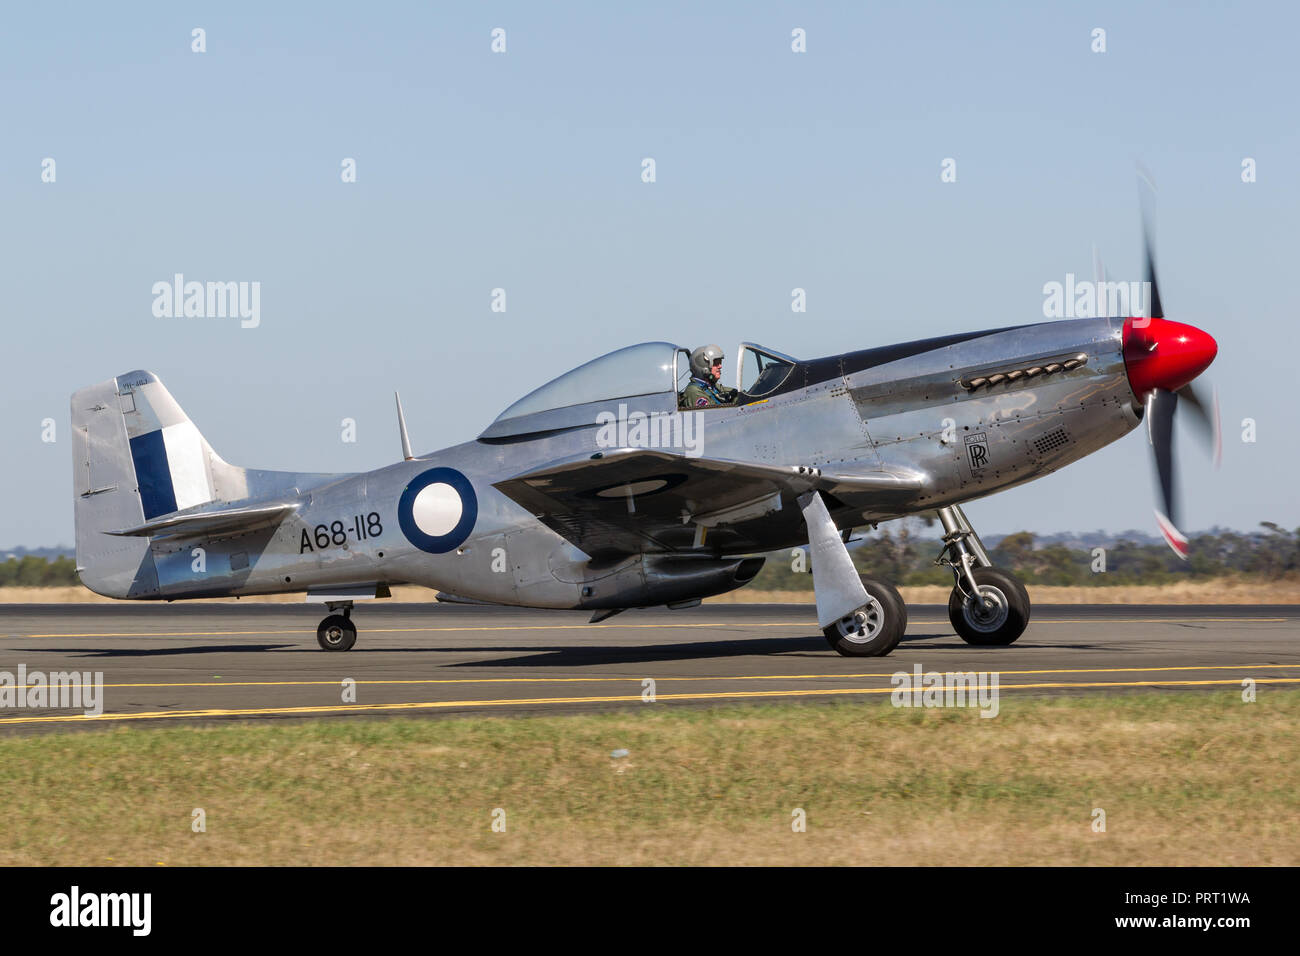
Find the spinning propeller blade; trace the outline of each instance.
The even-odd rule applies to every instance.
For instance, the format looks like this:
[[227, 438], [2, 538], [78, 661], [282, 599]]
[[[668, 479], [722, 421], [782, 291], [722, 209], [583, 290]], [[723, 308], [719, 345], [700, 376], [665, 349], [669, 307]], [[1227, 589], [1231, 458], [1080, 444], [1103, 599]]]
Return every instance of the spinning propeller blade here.
[[1189, 384], [1211, 364], [1217, 354], [1217, 344], [1211, 336], [1196, 327], [1165, 319], [1156, 278], [1153, 235], [1154, 209], [1154, 186], [1149, 177], [1139, 169], [1143, 232], [1144, 265], [1150, 305], [1146, 315], [1126, 319], [1123, 328], [1123, 352], [1129, 380], [1136, 396], [1144, 402], [1149, 441], [1152, 446], [1159, 496], [1155, 519], [1167, 543], [1182, 558], [1188, 558], [1188, 538], [1179, 530], [1175, 489], [1174, 421], [1181, 397], [1190, 410], [1201, 437], [1213, 445], [1216, 468], [1222, 455], [1217, 390], [1209, 402]]

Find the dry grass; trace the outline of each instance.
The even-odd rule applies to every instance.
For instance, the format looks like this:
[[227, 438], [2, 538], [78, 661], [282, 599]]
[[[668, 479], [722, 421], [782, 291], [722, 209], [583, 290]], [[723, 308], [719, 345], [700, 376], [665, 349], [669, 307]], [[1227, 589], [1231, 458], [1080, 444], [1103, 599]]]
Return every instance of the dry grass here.
[[[1203, 581], [1188, 581], [1167, 585], [1127, 585], [1090, 587], [1026, 586], [1033, 604], [1126, 604], [1181, 605], [1185, 604], [1238, 605], [1300, 604], [1300, 579], [1266, 580], [1248, 580], [1233, 578], [1222, 578]], [[743, 589], [707, 599], [705, 603], [812, 603], [812, 587], [805, 591], [764, 591]], [[952, 588], [936, 586], [899, 587], [901, 595], [908, 604], [947, 604]]]
[[[1300, 604], [1300, 577], [1272, 581], [1223, 578], [1156, 586], [1059, 587], [1028, 586], [1031, 602], [1043, 604], [1208, 604], [1241, 605], [1272, 604]], [[102, 597], [80, 586], [45, 588], [0, 587], [0, 604], [37, 603], [91, 603], [122, 604], [129, 603]], [[706, 599], [706, 603], [813, 603], [812, 589], [801, 591], [767, 591], [745, 588]], [[946, 604], [951, 588], [936, 586], [899, 588], [905, 601], [911, 604]], [[199, 603], [303, 603], [305, 592], [238, 598], [201, 599]], [[435, 599], [435, 590], [411, 586], [400, 586], [392, 588], [392, 600], [398, 602], [429, 602]]]
[[[0, 740], [1, 864], [143, 865], [274, 864], [880, 864], [1293, 865], [1300, 863], [1300, 693], [1263, 688], [1258, 703], [1243, 704], [1234, 692], [1045, 699], [1005, 695], [999, 718], [982, 720], [974, 710], [912, 711], [877, 703], [695, 709], [664, 706], [600, 715], [242, 724], [52, 734]], [[792, 809], [807, 811], [807, 833], [791, 832]], [[191, 811], [206, 810], [207, 833], [191, 833]], [[507, 832], [490, 832], [491, 812], [505, 809]], [[1107, 811], [1106, 833], [1091, 830], [1093, 808]], [[619, 746], [631, 750], [628, 758], [609, 758]]]

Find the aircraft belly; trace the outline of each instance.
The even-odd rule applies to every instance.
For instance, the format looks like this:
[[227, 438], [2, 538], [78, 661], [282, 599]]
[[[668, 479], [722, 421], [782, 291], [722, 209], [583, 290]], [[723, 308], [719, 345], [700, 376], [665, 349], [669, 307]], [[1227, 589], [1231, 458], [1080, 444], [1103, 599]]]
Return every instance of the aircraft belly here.
[[[580, 586], [576, 583], [560, 580], [552, 570], [553, 557], [557, 551], [571, 548], [559, 535], [539, 525], [535, 528], [525, 528], [506, 534], [506, 553], [517, 602], [524, 605], [570, 607], [575, 606], [580, 596]], [[585, 563], [584, 555], [579, 559]]]

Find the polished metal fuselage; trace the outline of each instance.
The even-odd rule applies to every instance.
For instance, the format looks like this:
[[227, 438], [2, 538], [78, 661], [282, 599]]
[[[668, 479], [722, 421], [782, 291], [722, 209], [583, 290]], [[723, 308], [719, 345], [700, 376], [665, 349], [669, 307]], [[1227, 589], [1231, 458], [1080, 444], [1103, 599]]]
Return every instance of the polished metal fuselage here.
[[[157, 586], [121, 596], [170, 599], [230, 594], [243, 595], [368, 584], [417, 584], [468, 600], [538, 607], [619, 607], [681, 602], [737, 586], [738, 553], [717, 551], [715, 544], [592, 559], [492, 484], [560, 459], [596, 453], [598, 426], [593, 423], [549, 434], [477, 440], [363, 474], [335, 476], [305, 487], [300, 478], [292, 487], [258, 486], [263, 497], [293, 501], [299, 508], [277, 526], [225, 537], [155, 539], [151, 544]], [[684, 413], [702, 416], [702, 452], [705, 457], [779, 465], [809, 465], [844, 473], [904, 472], [921, 478], [921, 491], [904, 501], [865, 493], [839, 495], [834, 518], [841, 528], [865, 525], [979, 498], [1046, 475], [1118, 439], [1139, 424], [1140, 408], [1125, 375], [1120, 318], [1050, 322], [998, 332], [863, 368], [757, 402]], [[471, 481], [478, 502], [473, 531], [460, 547], [437, 555], [412, 546], [399, 527], [396, 504], [410, 481], [435, 465], [454, 468]], [[786, 509], [745, 526], [746, 553], [803, 545], [807, 535], [797, 509]], [[373, 515], [377, 533], [336, 546], [314, 547], [319, 528]], [[675, 396], [644, 396], [635, 407], [662, 411]], [[1077, 367], [1033, 372], [1069, 356], [1085, 357]], [[192, 555], [199, 544], [206, 550], [205, 570], [197, 574]], [[993, 385], [969, 386], [973, 380], [1021, 371]]]

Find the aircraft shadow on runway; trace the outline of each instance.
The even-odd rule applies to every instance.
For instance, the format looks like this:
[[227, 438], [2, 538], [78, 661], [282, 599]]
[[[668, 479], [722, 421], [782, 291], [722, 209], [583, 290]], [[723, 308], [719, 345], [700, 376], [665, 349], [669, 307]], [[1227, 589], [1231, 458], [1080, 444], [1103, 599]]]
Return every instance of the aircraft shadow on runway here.
[[[513, 652], [512, 656], [491, 660], [464, 661], [446, 665], [450, 668], [501, 667], [576, 667], [618, 664], [652, 663], [670, 661], [765, 656], [838, 658], [822, 636], [742, 638], [733, 640], [634, 646], [606, 645], [590, 645], [553, 647], [473, 647], [474, 652]], [[952, 635], [918, 635], [904, 640], [935, 640]], [[845, 660], [888, 660], [888, 658], [862, 658]]]
[[48, 647], [30, 648], [14, 648], [31, 653], [60, 653], [75, 657], [109, 658], [124, 657], [161, 657], [165, 656], [222, 653], [260, 652], [264, 651], [294, 649], [297, 645], [289, 644], [229, 644], [221, 645], [180, 646], [143, 648], [88, 648], [84, 646], [67, 648]]
[[[821, 637], [746, 639], [688, 644], [637, 646], [487, 647], [475, 648], [476, 652], [516, 652], [513, 656], [490, 660], [463, 661], [446, 665], [447, 669], [460, 668], [530, 667], [549, 668], [596, 666], [606, 664], [629, 664], [742, 657], [777, 656], [784, 658], [827, 658], [858, 666], [886, 663], [896, 660], [898, 651], [939, 650], [963, 650], [975, 654], [988, 654], [993, 664], [995, 655], [1007, 653], [1007, 648], [970, 646], [960, 642], [955, 635], [932, 635], [905, 638], [891, 656], [872, 658], [840, 658]], [[1083, 644], [1017, 645], [1019, 649], [1094, 650], [1096, 645]]]
[[[556, 668], [769, 656], [838, 658], [821, 635], [765, 638], [743, 637], [730, 640], [651, 645], [480, 646], [460, 644], [456, 646], [431, 644], [399, 647], [379, 647], [358, 643], [346, 656], [351, 659], [388, 654], [505, 654], [509, 656], [487, 660], [479, 659], [440, 665], [449, 668], [500, 668], [521, 667]], [[153, 658], [216, 654], [250, 654], [270, 651], [324, 655], [314, 642], [257, 644], [214, 644], [136, 648], [37, 647], [10, 649], [27, 653], [55, 653], [84, 658]], [[893, 655], [882, 658], [843, 658], [845, 662], [889, 662], [899, 651], [946, 650], [962, 649], [975, 654], [994, 655], [1007, 652], [1008, 648], [967, 646], [951, 633], [905, 635]], [[1096, 650], [1099, 644], [1034, 644], [1019, 642], [1014, 649]]]

